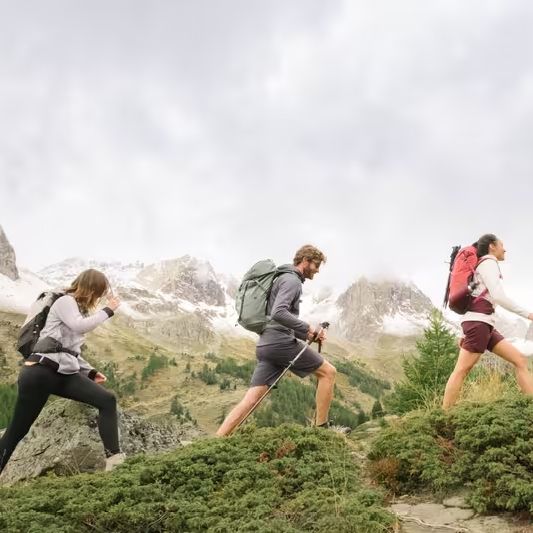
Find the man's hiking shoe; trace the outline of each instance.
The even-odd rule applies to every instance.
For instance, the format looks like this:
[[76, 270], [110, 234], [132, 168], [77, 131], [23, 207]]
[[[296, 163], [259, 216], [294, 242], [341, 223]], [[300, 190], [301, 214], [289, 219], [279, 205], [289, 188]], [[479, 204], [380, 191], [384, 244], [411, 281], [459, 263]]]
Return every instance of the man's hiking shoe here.
[[332, 424], [329, 422], [325, 422], [325, 423], [318, 426], [317, 427], [328, 429], [332, 431], [336, 432], [342, 435], [347, 435], [351, 433], [352, 429], [349, 427], [340, 425], [336, 425]]
[[119, 453], [112, 455], [106, 459], [106, 462], [105, 471], [111, 471], [117, 466], [121, 464], [125, 461], [126, 455], [123, 453]]

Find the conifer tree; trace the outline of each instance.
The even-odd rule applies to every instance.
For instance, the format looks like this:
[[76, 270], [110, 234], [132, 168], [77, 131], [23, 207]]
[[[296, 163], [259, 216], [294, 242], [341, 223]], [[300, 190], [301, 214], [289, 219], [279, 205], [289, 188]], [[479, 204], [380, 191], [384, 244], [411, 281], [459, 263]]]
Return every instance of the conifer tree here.
[[418, 356], [404, 359], [403, 366], [405, 377], [396, 387], [395, 391], [386, 399], [386, 407], [393, 413], [402, 414], [419, 408], [433, 406], [438, 403], [444, 392], [445, 386], [450, 375], [454, 368], [458, 354], [458, 347], [456, 337], [447, 327], [440, 312], [436, 309], [431, 316], [429, 325], [424, 331], [424, 337], [416, 343]]

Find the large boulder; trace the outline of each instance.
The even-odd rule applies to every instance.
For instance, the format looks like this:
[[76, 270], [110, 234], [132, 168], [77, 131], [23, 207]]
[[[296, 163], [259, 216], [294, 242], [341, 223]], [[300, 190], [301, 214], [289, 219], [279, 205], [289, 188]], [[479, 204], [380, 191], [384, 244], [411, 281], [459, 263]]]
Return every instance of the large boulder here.
[[[67, 400], [58, 399], [50, 402], [45, 408], [27, 435], [18, 446], [0, 478], [0, 483], [7, 484], [43, 475], [50, 472], [60, 475], [69, 475], [82, 472], [91, 472], [104, 469], [105, 457], [102, 443], [97, 429], [97, 410], [83, 404]], [[187, 425], [179, 424], [170, 416], [162, 417], [157, 420], [148, 420], [132, 413], [119, 412], [119, 425], [122, 450], [128, 455], [140, 453], [156, 453], [176, 448], [201, 435], [201, 431], [191, 424]]]

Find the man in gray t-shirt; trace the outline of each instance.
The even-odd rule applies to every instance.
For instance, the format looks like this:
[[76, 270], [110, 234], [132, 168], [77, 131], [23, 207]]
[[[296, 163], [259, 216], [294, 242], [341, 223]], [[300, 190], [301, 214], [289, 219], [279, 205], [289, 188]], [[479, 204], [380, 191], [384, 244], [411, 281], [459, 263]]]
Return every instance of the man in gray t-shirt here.
[[[257, 344], [256, 350], [257, 364], [252, 377], [250, 387], [242, 400], [228, 415], [216, 433], [219, 436], [229, 435], [238, 424], [300, 351], [304, 346], [299, 340], [305, 341], [315, 337], [315, 328], [298, 318], [303, 282], [307, 279], [312, 279], [326, 258], [322, 252], [313, 246], [305, 245], [296, 252], [292, 265], [284, 265], [282, 274], [277, 277], [273, 284], [267, 307], [267, 313], [270, 319]], [[336, 369], [314, 350], [308, 346], [290, 370], [301, 378], [313, 373], [318, 378], [315, 425], [327, 427], [329, 408], [333, 397]], [[323, 329], [317, 340], [323, 341], [326, 337]]]

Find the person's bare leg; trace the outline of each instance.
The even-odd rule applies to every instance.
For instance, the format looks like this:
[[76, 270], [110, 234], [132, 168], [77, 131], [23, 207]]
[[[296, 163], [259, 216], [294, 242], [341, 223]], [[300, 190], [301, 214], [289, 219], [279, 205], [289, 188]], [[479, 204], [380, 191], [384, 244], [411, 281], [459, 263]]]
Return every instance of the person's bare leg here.
[[216, 433], [217, 436], [224, 436], [229, 435], [238, 424], [266, 391], [269, 388], [265, 385], [262, 385], [249, 388], [242, 400], [231, 410]]
[[328, 421], [329, 409], [333, 398], [336, 370], [334, 366], [325, 361], [314, 373], [318, 380], [316, 395], [316, 414], [315, 423], [317, 426], [325, 423]]
[[526, 357], [514, 346], [509, 342], [505, 340], [502, 340], [493, 347], [492, 352], [507, 361], [513, 364], [515, 368], [515, 373], [518, 384], [523, 393], [529, 395], [533, 395], [533, 376], [529, 371]]
[[477, 363], [482, 354], [480, 353], [473, 353], [463, 349], [461, 349], [454, 369], [448, 380], [445, 390], [442, 406], [444, 410], [453, 406], [457, 401], [463, 384], [466, 377], [475, 364]]

